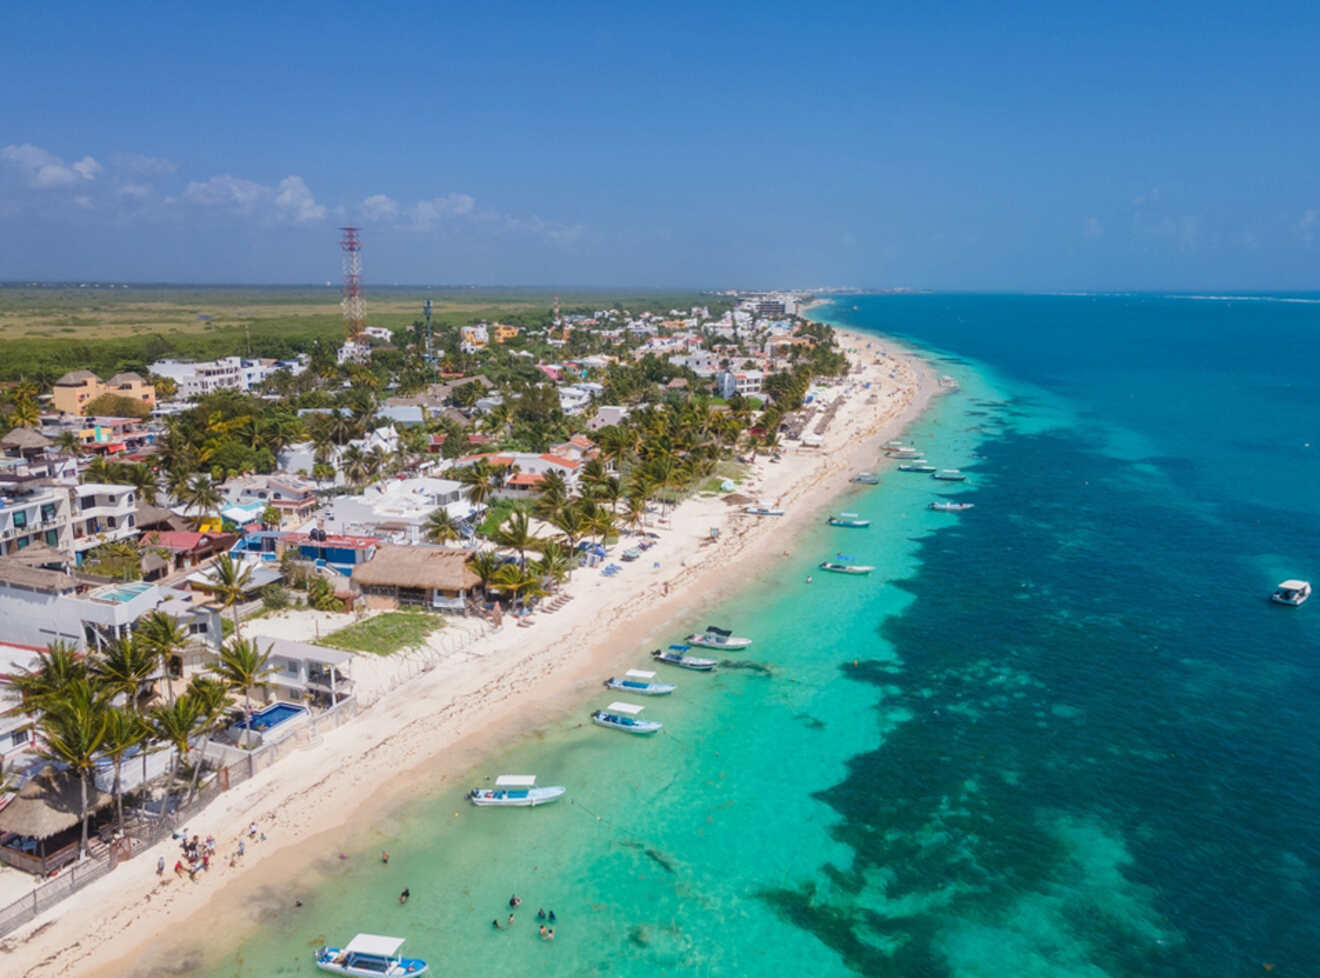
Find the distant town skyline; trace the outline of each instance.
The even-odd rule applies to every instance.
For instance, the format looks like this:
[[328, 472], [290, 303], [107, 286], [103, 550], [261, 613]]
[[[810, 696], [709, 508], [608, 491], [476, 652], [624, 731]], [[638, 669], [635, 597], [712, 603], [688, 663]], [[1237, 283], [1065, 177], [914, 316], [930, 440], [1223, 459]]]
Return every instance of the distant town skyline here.
[[391, 4], [367, 14], [312, 4], [169, 11], [139, 3], [87, 8], [59, 3], [10, 12], [11, 51], [0, 65], [0, 81], [13, 97], [0, 110], [0, 280], [290, 284], [338, 283], [337, 226], [361, 225], [365, 283], [575, 284], [587, 287], [798, 287], [831, 281], [940, 290], [1303, 289], [1320, 287], [1320, 135], [1310, 123], [1320, 91], [1313, 51], [1320, 15], [1311, 5], [1119, 4], [1087, 11], [1033, 3], [943, 10], [850, 5], [676, 4], [645, 11], [592, 3], [558, 7], [524, 4], [440, 12], [428, 5]]

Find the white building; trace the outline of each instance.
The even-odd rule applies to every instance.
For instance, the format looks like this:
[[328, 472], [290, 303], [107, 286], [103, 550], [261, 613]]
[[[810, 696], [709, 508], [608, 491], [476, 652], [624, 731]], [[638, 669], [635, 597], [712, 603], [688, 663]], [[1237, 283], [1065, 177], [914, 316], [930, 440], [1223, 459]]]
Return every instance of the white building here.
[[[20, 705], [20, 696], [14, 688], [6, 684], [0, 684], [0, 760], [8, 770], [16, 756], [29, 750], [32, 744], [32, 718], [25, 714], [9, 712]], [[0, 641], [0, 675], [10, 675], [34, 670], [39, 665], [39, 656], [36, 648]]]
[[77, 501], [71, 512], [72, 532], [72, 552], [76, 563], [80, 565], [88, 551], [104, 543], [135, 538], [139, 534], [134, 520], [137, 501], [136, 487], [131, 486], [94, 483], [85, 483], [72, 489]]
[[368, 326], [363, 329], [363, 335], [380, 341], [386, 343], [391, 343], [393, 340], [393, 332], [390, 328], [375, 326]]
[[745, 396], [758, 395], [762, 392], [763, 373], [758, 370], [748, 370], [744, 371], [722, 371], [716, 375], [717, 394], [726, 399], [731, 397], [736, 393]]
[[176, 609], [181, 626], [195, 642], [218, 649], [222, 636], [218, 611], [170, 599], [173, 594], [153, 583], [138, 581], [96, 586], [64, 571], [29, 565], [13, 557], [0, 560], [0, 640], [22, 645], [44, 647], [59, 640], [82, 650], [102, 647], [108, 642], [128, 636], [136, 622], [167, 602]]
[[3, 487], [0, 497], [0, 555], [16, 554], [34, 543], [42, 543], [64, 553], [71, 553], [73, 541], [69, 492], [65, 487], [15, 484]]
[[340, 366], [350, 362], [363, 363], [371, 362], [371, 347], [368, 342], [362, 341], [346, 340], [338, 350], [337, 361]]
[[455, 521], [471, 520], [486, 508], [470, 502], [467, 487], [455, 480], [426, 477], [384, 480], [368, 487], [360, 494], [335, 498], [327, 508], [323, 520], [325, 529], [336, 533], [378, 536], [396, 543], [416, 544], [424, 540], [424, 529], [430, 514], [443, 507]]
[[150, 372], [173, 380], [178, 386], [178, 396], [185, 399], [198, 398], [222, 389], [243, 390], [243, 360], [238, 357], [225, 357], [214, 361], [198, 362], [188, 362], [169, 359], [158, 361], [151, 365]]

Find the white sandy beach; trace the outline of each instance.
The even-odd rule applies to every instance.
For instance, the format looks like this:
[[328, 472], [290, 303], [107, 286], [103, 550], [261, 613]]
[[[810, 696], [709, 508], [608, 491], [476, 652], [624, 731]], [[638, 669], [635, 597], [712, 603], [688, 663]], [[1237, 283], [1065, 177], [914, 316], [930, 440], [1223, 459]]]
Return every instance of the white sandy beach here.
[[[888, 340], [840, 330], [839, 337], [854, 363], [854, 373], [831, 390], [841, 402], [819, 448], [787, 447], [778, 465], [761, 458], [737, 492], [788, 510], [783, 519], [750, 517], [716, 497], [694, 497], [675, 509], [669, 521], [647, 527], [661, 534], [660, 544], [613, 578], [582, 568], [566, 586], [575, 599], [555, 615], [537, 614], [532, 628], [520, 628], [508, 616], [500, 629], [461, 619], [432, 636], [429, 649], [387, 659], [360, 657], [352, 665], [359, 695], [369, 702], [401, 680], [408, 695], [383, 696], [354, 719], [221, 796], [187, 828], [200, 835], [214, 834], [225, 858], [251, 820], [267, 835], [231, 869], [224, 857], [195, 883], [154, 872], [159, 855], [172, 867], [178, 847], [168, 840], [122, 865], [0, 942], [0, 971], [13, 976], [125, 975], [203, 942], [220, 924], [230, 940], [253, 922], [244, 902], [274, 874], [287, 878], [341, 847], [375, 813], [398, 803], [401, 789], [380, 791], [380, 771], [394, 771], [393, 786], [417, 783], [406, 773], [425, 765], [424, 785], [454, 779], [513, 737], [580, 704], [610, 674], [685, 627], [698, 625], [702, 609], [747, 583], [765, 563], [783, 558], [796, 532], [815, 521], [858, 469], [876, 468], [880, 444], [900, 433], [940, 389], [931, 366]], [[309, 638], [308, 612], [301, 618], [259, 620], [245, 627], [245, 633]], [[325, 616], [320, 633], [344, 624], [345, 616]], [[459, 648], [458, 629], [472, 634]]]

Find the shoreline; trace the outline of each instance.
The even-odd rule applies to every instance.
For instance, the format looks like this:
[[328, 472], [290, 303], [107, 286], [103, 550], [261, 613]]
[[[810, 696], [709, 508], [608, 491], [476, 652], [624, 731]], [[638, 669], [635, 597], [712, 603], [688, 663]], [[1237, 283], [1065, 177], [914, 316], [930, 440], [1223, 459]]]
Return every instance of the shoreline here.
[[[530, 630], [507, 624], [477, 640], [457, 662], [444, 662], [406, 687], [406, 696], [383, 698], [351, 721], [215, 800], [188, 831], [216, 835], [221, 855], [253, 819], [269, 837], [234, 868], [220, 863], [198, 883], [155, 877], [156, 856], [175, 859], [174, 843], [162, 842], [16, 931], [0, 945], [7, 972], [38, 978], [57, 974], [124, 975], [170, 960], [198, 959], [197, 943], [172, 936], [222, 931], [233, 940], [260, 924], [258, 890], [270, 891], [270, 879], [297, 880], [329, 852], [362, 851], [380, 838], [373, 816], [399, 809], [421, 783], [428, 796], [449, 786], [509, 743], [557, 723], [598, 692], [602, 677], [636, 662], [640, 649], [652, 647], [703, 610], [754, 583], [848, 487], [853, 472], [878, 468], [879, 448], [923, 414], [940, 390], [935, 369], [923, 355], [889, 338], [835, 327], [841, 345], [865, 372], [848, 376], [857, 389], [844, 401], [819, 450], [794, 447], [777, 466], [762, 458], [753, 466], [757, 494], [792, 511], [782, 519], [749, 517], [717, 498], [693, 497], [676, 508], [655, 551], [656, 567], [634, 564], [614, 581], [580, 570], [565, 589], [580, 599], [553, 617], [540, 614]], [[598, 622], [604, 616], [618, 624], [602, 639]], [[380, 770], [388, 771], [392, 787], [380, 791]], [[873, 381], [876, 404], [869, 404], [864, 380]], [[712, 525], [722, 530], [717, 543], [708, 538]], [[727, 573], [735, 560], [740, 573]]]

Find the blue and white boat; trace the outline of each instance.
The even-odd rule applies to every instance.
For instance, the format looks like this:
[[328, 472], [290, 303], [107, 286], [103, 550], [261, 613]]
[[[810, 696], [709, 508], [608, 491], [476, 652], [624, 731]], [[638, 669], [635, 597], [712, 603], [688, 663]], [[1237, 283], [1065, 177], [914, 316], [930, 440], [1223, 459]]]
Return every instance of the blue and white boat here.
[[938, 501], [930, 503], [930, 509], [937, 511], [950, 512], [960, 512], [972, 509], [975, 505], [975, 503], [943, 501]]
[[932, 478], [941, 481], [953, 481], [960, 482], [965, 480], [967, 476], [956, 469], [945, 469], [933, 473]]
[[697, 671], [712, 671], [716, 665], [716, 660], [688, 655], [691, 646], [680, 644], [672, 644], [665, 650], [657, 649], [653, 651], [652, 656], [658, 661]]
[[1295, 607], [1299, 607], [1307, 601], [1311, 595], [1312, 588], [1309, 582], [1297, 579], [1291, 579], [1282, 582], [1270, 597], [1273, 602]]
[[625, 678], [621, 679], [612, 677], [604, 683], [609, 688], [633, 693], [639, 695], [655, 696], [672, 694], [678, 686], [671, 683], [657, 683], [651, 681], [657, 674], [653, 671], [630, 669], [625, 674]]
[[536, 775], [500, 775], [496, 780], [494, 788], [473, 788], [466, 797], [475, 805], [483, 807], [533, 807], [555, 801], [565, 793], [566, 788], [561, 786], [536, 787]]
[[856, 513], [845, 512], [837, 515], [831, 515], [827, 521], [831, 526], [850, 528], [865, 528], [871, 526], [871, 520], [862, 518]]
[[593, 712], [591, 718], [594, 723], [601, 726], [619, 730], [632, 734], [645, 735], [658, 732], [662, 726], [661, 722], [642, 720], [637, 717], [644, 710], [643, 706], [617, 700], [604, 709]]
[[860, 576], [868, 575], [874, 571], [874, 565], [863, 565], [839, 561], [833, 561], [825, 560], [818, 565], [821, 570], [833, 573]]
[[731, 631], [714, 626], [708, 626], [704, 633], [693, 633], [686, 638], [685, 642], [690, 645], [712, 649], [731, 650], [743, 649], [751, 645], [753, 641], [749, 638], [734, 636]]
[[399, 952], [406, 939], [372, 934], [358, 934], [344, 948], [323, 946], [315, 952], [315, 964], [321, 970], [340, 975], [394, 978], [398, 976], [417, 976], [426, 973], [430, 967], [423, 959], [403, 957]]
[[938, 468], [924, 459], [918, 459], [908, 463], [901, 464], [897, 466], [898, 471], [908, 472], [929, 473], [935, 473]]
[[880, 483], [880, 477], [870, 472], [861, 472], [854, 476], [851, 481], [855, 483], [875, 485]]

